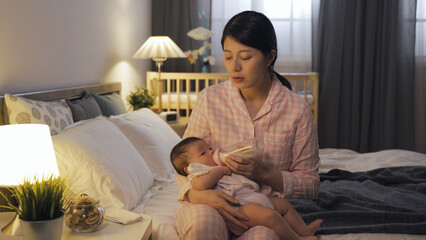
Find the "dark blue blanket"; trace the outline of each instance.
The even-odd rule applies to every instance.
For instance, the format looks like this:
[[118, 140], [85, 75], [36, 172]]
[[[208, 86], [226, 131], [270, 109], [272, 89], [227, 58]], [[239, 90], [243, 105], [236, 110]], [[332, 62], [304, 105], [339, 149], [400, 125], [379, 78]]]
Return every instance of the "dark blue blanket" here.
[[354, 173], [342, 170], [335, 169], [325, 174], [320, 174], [321, 183], [317, 197], [313, 200], [289, 199], [301, 216], [308, 224], [318, 218], [325, 220], [317, 233], [322, 234], [367, 233], [394, 233], [417, 234], [426, 234], [426, 167], [416, 167], [404, 167], [382, 168], [370, 171]]

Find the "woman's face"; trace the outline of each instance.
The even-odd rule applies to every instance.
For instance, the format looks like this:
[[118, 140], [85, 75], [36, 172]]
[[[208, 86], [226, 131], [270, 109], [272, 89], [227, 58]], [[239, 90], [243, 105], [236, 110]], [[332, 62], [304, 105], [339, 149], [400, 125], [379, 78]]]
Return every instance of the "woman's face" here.
[[224, 41], [224, 64], [231, 79], [234, 84], [238, 89], [251, 88], [261, 86], [265, 81], [270, 79], [269, 74], [268, 67], [272, 62], [275, 56], [275, 52], [273, 49], [267, 57], [259, 50], [242, 44], [237, 41], [234, 38], [227, 36]]

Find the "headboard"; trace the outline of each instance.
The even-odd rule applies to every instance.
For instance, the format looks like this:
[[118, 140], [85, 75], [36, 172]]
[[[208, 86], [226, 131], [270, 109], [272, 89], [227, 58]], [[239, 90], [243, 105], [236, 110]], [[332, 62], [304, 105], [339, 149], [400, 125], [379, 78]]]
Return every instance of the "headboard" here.
[[[37, 91], [32, 92], [18, 93], [10, 93], [16, 96], [24, 97], [32, 100], [49, 101], [61, 100], [62, 99], [71, 100], [76, 99], [81, 97], [83, 92], [90, 93], [96, 93], [101, 95], [108, 94], [116, 92], [116, 93], [121, 94], [121, 82], [108, 82], [110, 83], [105, 83], [74, 87], [57, 89]], [[5, 106], [4, 95], [0, 95], [0, 125], [8, 124], [8, 118], [7, 111]]]

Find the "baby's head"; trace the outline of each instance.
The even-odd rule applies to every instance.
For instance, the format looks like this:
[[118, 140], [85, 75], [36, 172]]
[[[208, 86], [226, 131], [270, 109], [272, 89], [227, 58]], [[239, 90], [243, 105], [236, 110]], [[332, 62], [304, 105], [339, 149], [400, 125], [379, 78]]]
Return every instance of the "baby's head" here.
[[171, 161], [177, 173], [183, 176], [187, 176], [188, 174], [187, 168], [189, 164], [197, 162], [198, 163], [202, 163], [211, 166], [215, 166], [213, 159], [213, 151], [211, 147], [202, 139], [195, 137], [188, 137], [183, 140], [176, 145], [172, 150], [170, 155]]

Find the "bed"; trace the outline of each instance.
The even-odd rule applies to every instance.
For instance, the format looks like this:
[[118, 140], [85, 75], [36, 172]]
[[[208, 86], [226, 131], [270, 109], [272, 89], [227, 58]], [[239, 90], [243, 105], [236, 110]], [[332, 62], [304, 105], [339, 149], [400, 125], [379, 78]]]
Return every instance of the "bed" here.
[[[180, 204], [177, 200], [178, 190], [174, 180], [173, 169], [169, 161], [169, 151], [181, 139], [170, 127], [150, 109], [142, 109], [132, 112], [117, 112], [108, 116], [102, 115], [69, 123], [52, 137], [60, 173], [70, 178], [73, 183], [71, 187], [74, 191], [82, 191], [101, 200], [103, 207], [116, 207], [130, 211], [150, 215], [153, 220], [153, 228], [152, 239], [179, 239], [175, 229], [174, 218], [175, 213]], [[318, 197], [313, 200], [291, 200], [306, 221], [319, 216], [325, 219], [318, 233], [321, 240], [348, 239], [352, 240], [369, 239], [426, 239], [426, 182], [426, 175], [424, 171], [426, 164], [426, 155], [414, 152], [401, 150], [390, 150], [362, 154], [343, 149], [320, 149], [321, 165], [320, 169], [322, 184]], [[63, 103], [64, 99], [71, 101], [81, 101], [88, 94], [98, 94], [103, 97], [120, 94], [121, 83], [108, 83], [72, 88], [51, 90], [12, 95], [16, 98], [12, 104], [9, 97], [0, 96], [0, 113], [1, 125], [15, 121], [7, 116], [15, 116], [15, 103], [22, 101], [19, 111], [24, 111], [25, 105], [30, 112], [32, 106], [46, 106], [52, 103]], [[394, 196], [388, 194], [399, 188], [401, 196], [413, 197], [403, 205], [395, 206], [391, 209], [383, 204], [374, 204], [379, 200], [392, 202]], [[335, 209], [331, 207], [345, 205], [349, 198], [354, 198], [355, 204], [363, 199], [362, 206], [369, 208], [356, 207], [351, 203], [349, 210], [343, 208]], [[362, 195], [358, 194], [362, 186], [364, 190], [373, 185], [382, 190], [382, 194], [371, 193]], [[366, 196], [387, 196], [382, 199], [370, 199]], [[403, 208], [415, 202], [417, 209]], [[329, 203], [330, 209], [318, 204], [321, 202]], [[367, 214], [374, 221], [368, 221], [363, 214]], [[361, 222], [353, 216], [361, 216]], [[391, 216], [393, 221], [386, 222]], [[101, 110], [108, 109], [104, 105]]]
[[[212, 73], [188, 73], [162, 72], [159, 80], [157, 72], [148, 71], [146, 75], [147, 89], [156, 95], [156, 102], [153, 108], [162, 111], [164, 110], [169, 111], [174, 110], [181, 113], [182, 112], [184, 117], [188, 117], [194, 105], [199, 92], [205, 87], [223, 82], [228, 80], [228, 74]], [[317, 125], [318, 117], [318, 96], [319, 78], [317, 73], [312, 72], [308, 73], [282, 73], [281, 75], [290, 81], [293, 91], [301, 96], [309, 105], [313, 112], [314, 120]]]

